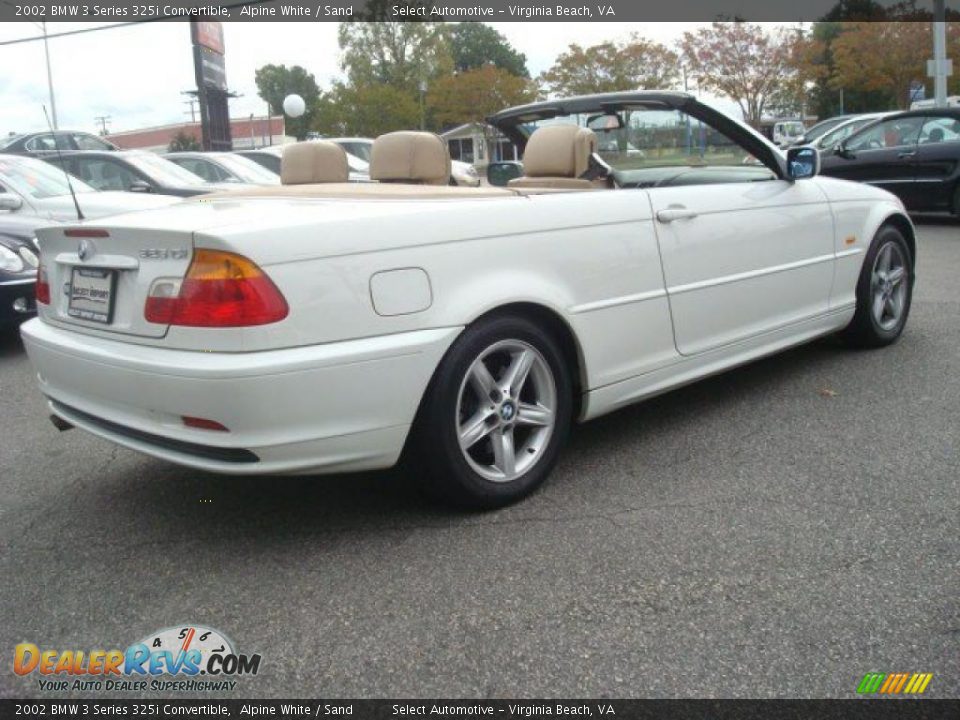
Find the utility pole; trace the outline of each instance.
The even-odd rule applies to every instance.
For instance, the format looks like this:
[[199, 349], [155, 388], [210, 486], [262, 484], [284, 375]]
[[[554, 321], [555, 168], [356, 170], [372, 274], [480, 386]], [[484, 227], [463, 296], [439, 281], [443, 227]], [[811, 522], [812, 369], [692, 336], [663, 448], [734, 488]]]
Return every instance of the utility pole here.
[[41, 25], [43, 35], [48, 85], [48, 89], [51, 109], [52, 123], [54, 130], [58, 130], [58, 121], [52, 77], [52, 73], [49, 49], [46, 22], [42, 22]]
[[110, 124], [111, 116], [107, 115], [108, 116], [97, 116], [94, 121], [100, 125], [100, 135], [105, 136], [108, 134], [107, 125]]
[[934, 56], [932, 60], [928, 62], [928, 75], [934, 79], [934, 94], [936, 107], [941, 108], [946, 107], [947, 77], [952, 74], [952, 64], [946, 57], [946, 34], [945, 11], [945, 0], [934, 0], [933, 44]]
[[195, 98], [192, 98], [182, 102], [189, 105], [189, 113], [191, 117], [191, 123], [196, 123], [196, 116], [195, 105], [197, 101]]

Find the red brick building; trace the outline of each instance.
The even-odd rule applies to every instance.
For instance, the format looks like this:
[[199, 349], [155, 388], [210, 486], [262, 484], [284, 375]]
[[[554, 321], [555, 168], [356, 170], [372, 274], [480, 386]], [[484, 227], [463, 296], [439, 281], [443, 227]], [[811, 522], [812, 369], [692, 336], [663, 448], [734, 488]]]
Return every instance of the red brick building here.
[[[105, 138], [123, 149], [143, 149], [158, 152], [165, 152], [174, 136], [182, 132], [194, 137], [200, 143], [201, 133], [199, 122], [187, 122], [136, 130], [112, 133]], [[273, 144], [280, 144], [291, 141], [285, 135], [285, 122], [283, 116], [231, 119], [231, 131], [234, 149], [245, 149]]]

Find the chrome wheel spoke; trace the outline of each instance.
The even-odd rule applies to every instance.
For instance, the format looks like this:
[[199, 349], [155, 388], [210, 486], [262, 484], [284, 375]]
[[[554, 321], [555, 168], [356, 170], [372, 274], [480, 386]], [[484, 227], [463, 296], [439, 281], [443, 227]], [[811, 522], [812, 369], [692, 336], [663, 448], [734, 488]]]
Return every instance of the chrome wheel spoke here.
[[504, 377], [503, 389], [512, 397], [518, 397], [526, 381], [535, 360], [535, 354], [530, 350], [522, 350], [515, 355]]
[[518, 425], [541, 426], [548, 426], [552, 424], [554, 420], [554, 414], [552, 410], [541, 405], [535, 405], [527, 403], [520, 403], [516, 422]]
[[459, 433], [459, 439], [461, 448], [466, 450], [474, 446], [478, 442], [488, 435], [495, 426], [490, 421], [491, 413], [485, 410], [481, 410], [474, 414], [467, 422], [460, 426]]
[[497, 391], [497, 384], [493, 377], [487, 368], [482, 359], [478, 359], [471, 369], [469, 377], [471, 383], [483, 402], [487, 402], [495, 391]]
[[890, 269], [892, 252], [892, 245], [888, 243], [881, 250], [877, 262], [877, 270], [884, 278]]
[[514, 445], [514, 436], [512, 428], [499, 428], [492, 434], [492, 441], [494, 457], [494, 465], [505, 477], [510, 478], [516, 473], [516, 455]]
[[896, 286], [900, 284], [904, 278], [905, 272], [904, 268], [902, 266], [893, 269], [888, 273], [886, 278], [892, 285]]
[[882, 292], [877, 292], [874, 297], [873, 307], [872, 310], [874, 317], [878, 323], [882, 322], [886, 303], [886, 298]]
[[894, 293], [888, 300], [889, 313], [892, 321], [898, 321], [902, 310], [902, 299], [899, 293]]

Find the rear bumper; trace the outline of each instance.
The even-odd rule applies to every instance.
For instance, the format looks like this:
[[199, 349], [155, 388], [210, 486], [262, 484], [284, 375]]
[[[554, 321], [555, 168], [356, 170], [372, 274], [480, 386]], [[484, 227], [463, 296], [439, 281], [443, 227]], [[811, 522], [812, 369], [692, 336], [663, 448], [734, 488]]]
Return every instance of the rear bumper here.
[[[230, 474], [296, 474], [341, 472], [388, 467], [397, 461], [424, 391], [433, 371], [460, 328], [435, 329], [315, 346], [254, 353], [201, 353], [142, 346], [83, 335], [34, 320], [22, 326], [23, 341], [53, 412], [72, 424], [121, 445], [188, 467]], [[184, 427], [182, 415], [213, 420], [230, 429], [224, 432]]]

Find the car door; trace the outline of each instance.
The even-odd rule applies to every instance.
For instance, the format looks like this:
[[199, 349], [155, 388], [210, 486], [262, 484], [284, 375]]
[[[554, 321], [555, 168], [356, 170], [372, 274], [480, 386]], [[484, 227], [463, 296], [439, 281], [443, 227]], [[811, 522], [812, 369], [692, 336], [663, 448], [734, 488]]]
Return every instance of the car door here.
[[960, 195], [955, 199], [955, 193], [960, 192], [960, 128], [960, 118], [953, 116], [938, 116], [934, 115], [927, 118], [922, 128], [917, 149], [916, 164], [916, 198], [912, 206], [918, 209], [938, 210], [942, 209], [960, 212], [960, 208], [951, 208], [954, 201], [960, 202]]
[[[834, 245], [832, 217], [824, 195], [814, 181], [784, 181], [762, 166], [744, 166], [745, 152], [718, 131], [689, 130], [682, 120], [677, 127], [679, 138], [669, 139], [668, 128], [648, 134], [667, 146], [646, 151], [646, 163], [663, 162], [680, 153], [675, 162], [689, 165], [671, 180], [648, 189], [657, 230], [677, 349], [682, 355], [694, 355], [760, 335], [827, 312], [833, 279]], [[685, 149], [694, 156], [682, 158]]]
[[908, 204], [915, 199], [915, 186], [917, 143], [924, 118], [915, 116], [890, 118], [870, 126], [850, 136], [824, 166], [824, 173], [839, 178], [872, 184], [894, 193]]

